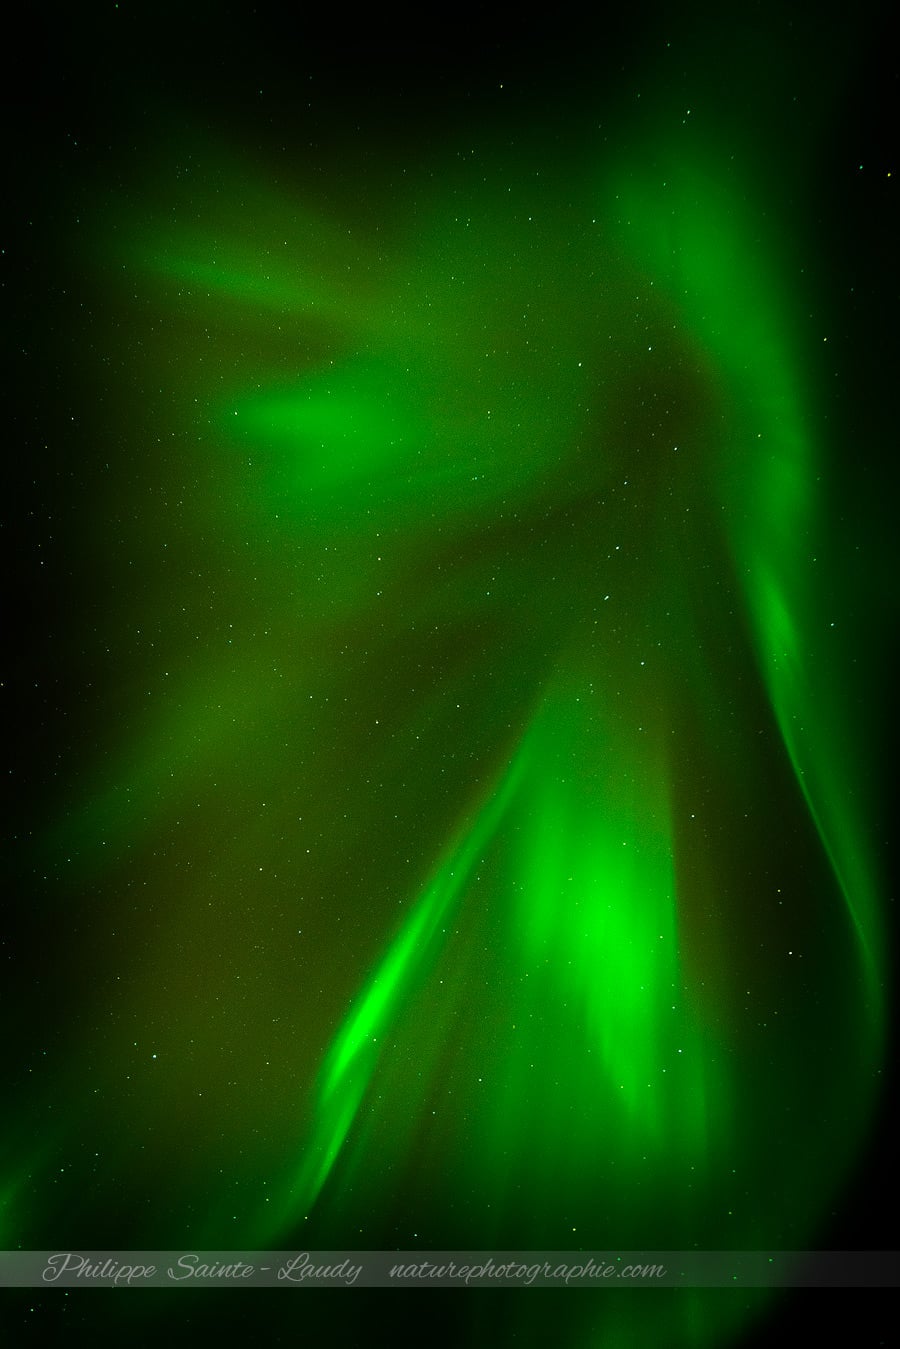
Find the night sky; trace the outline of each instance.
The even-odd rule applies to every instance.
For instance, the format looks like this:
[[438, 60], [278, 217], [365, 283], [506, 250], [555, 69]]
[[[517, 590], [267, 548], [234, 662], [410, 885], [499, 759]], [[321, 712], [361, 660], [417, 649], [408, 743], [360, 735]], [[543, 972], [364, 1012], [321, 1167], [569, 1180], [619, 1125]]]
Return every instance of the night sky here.
[[[892, 757], [896, 599], [896, 91], [884, 5], [803, 15], [772, 5], [606, 14], [576, 32], [470, 30], [326, 42], [273, 9], [117, 5], [34, 11], [8, 61], [2, 273], [7, 310], [7, 702], [11, 734], [0, 1202], [4, 1249], [571, 1250], [884, 1249], [896, 1244], [887, 1183], [894, 1166]], [[826, 1294], [752, 1298], [734, 1293], [394, 1293], [317, 1297], [313, 1310], [257, 1293], [104, 1294], [5, 1294], [12, 1343], [93, 1335], [101, 1321], [148, 1342], [229, 1328], [279, 1343], [439, 1337], [458, 1345], [739, 1346], [823, 1333], [833, 1308]], [[856, 1345], [886, 1342], [881, 1296], [855, 1294]]]

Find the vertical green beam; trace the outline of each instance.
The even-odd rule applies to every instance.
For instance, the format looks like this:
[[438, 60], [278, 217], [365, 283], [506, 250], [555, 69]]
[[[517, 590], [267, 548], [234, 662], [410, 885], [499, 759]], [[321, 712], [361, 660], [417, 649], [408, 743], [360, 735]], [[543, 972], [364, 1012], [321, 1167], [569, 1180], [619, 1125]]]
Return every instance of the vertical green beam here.
[[803, 389], [809, 384], [804, 364], [788, 339], [792, 326], [788, 283], [780, 272], [776, 246], [765, 237], [761, 215], [715, 170], [716, 154], [697, 149], [675, 153], [671, 146], [658, 181], [624, 174], [615, 180], [609, 203], [620, 234], [630, 253], [678, 305], [687, 324], [720, 372], [722, 402], [730, 413], [721, 448], [718, 482], [724, 525], [749, 613], [758, 663], [786, 751], [844, 900], [864, 979], [870, 1047], [877, 1053], [884, 1005], [880, 875], [860, 803], [864, 786], [855, 747], [863, 730], [835, 671], [829, 630], [832, 625], [822, 557], [828, 550], [828, 523], [822, 498], [821, 432]]

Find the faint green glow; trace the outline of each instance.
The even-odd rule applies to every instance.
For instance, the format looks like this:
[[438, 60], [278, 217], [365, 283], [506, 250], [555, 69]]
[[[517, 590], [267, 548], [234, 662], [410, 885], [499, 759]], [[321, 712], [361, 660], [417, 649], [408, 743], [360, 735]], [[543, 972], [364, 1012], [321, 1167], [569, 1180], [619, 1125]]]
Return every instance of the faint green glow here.
[[230, 431], [237, 431], [256, 452], [261, 444], [282, 447], [283, 467], [282, 489], [286, 496], [303, 488], [315, 492], [376, 487], [382, 474], [408, 471], [408, 464], [426, 440], [426, 427], [420, 424], [411, 410], [386, 393], [388, 372], [371, 366], [356, 374], [348, 372], [326, 377], [316, 384], [308, 382], [303, 393], [270, 394], [244, 400], [234, 414], [239, 420], [238, 426], [229, 425], [227, 413], [223, 420]]
[[273, 307], [282, 312], [315, 310], [321, 307], [322, 299], [314, 287], [303, 288], [287, 275], [253, 270], [255, 258], [252, 253], [247, 260], [233, 259], [174, 257], [164, 254], [149, 258], [147, 263], [173, 281], [181, 283], [208, 299], [217, 292], [239, 304], [249, 303], [257, 307]]
[[258, 659], [254, 657], [227, 673], [213, 667], [206, 670], [202, 679], [167, 689], [168, 672], [158, 682], [158, 695], [140, 717], [132, 717], [133, 740], [124, 753], [107, 756], [82, 805], [71, 808], [47, 842], [75, 874], [88, 874], [114, 864], [126, 851], [142, 841], [182, 804], [199, 794], [226, 768], [236, 739], [251, 733], [262, 711], [271, 719], [277, 705], [275, 695], [261, 675]]
[[0, 1238], [3, 1244], [1, 1249], [8, 1250], [14, 1249], [18, 1215], [17, 1211], [18, 1195], [22, 1187], [21, 1180], [14, 1179], [4, 1181], [0, 1186]]

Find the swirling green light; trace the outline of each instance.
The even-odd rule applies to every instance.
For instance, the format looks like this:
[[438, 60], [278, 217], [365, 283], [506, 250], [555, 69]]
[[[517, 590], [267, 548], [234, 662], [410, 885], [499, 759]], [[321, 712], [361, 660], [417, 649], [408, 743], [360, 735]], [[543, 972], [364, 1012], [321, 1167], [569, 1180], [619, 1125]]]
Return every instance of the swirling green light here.
[[[830, 657], [829, 597], [815, 562], [829, 534], [808, 358], [800, 354], [778, 245], [761, 226], [762, 187], [721, 177], [724, 151], [712, 132], [705, 142], [633, 136], [623, 157], [591, 135], [554, 158], [486, 142], [476, 163], [442, 159], [399, 194], [389, 180], [345, 222], [316, 202], [314, 185], [269, 186], [264, 175], [206, 150], [209, 169], [96, 227], [96, 258], [114, 316], [127, 312], [143, 336], [128, 358], [120, 411], [140, 408], [117, 479], [95, 513], [110, 557], [123, 533], [141, 544], [140, 578], [126, 606], [135, 644], [113, 734], [88, 762], [67, 811], [41, 844], [70, 887], [93, 885], [110, 913], [136, 882], [149, 889], [122, 1027], [92, 1029], [90, 1055], [108, 1074], [115, 1166], [128, 1161], [115, 1110], [171, 1139], [200, 1140], [169, 1219], [209, 1244], [355, 1238], [414, 1245], [734, 1247], [809, 1242], [863, 1132], [884, 1028], [878, 857], [867, 837], [852, 707]], [[672, 1318], [634, 1303], [597, 1312], [605, 1344], [715, 1344], [743, 1314], [698, 1296]], [[124, 1055], [144, 1048], [123, 1027], [148, 1025], [169, 1051], [171, 1077], [143, 1078]], [[803, 1052], [814, 1026], [840, 1066], [820, 1073]], [[145, 515], [123, 525], [120, 501], [145, 490]], [[578, 1309], [571, 1330], [590, 1342], [594, 1315]], [[808, 1140], [810, 1116], [828, 1121], [827, 1141]]]

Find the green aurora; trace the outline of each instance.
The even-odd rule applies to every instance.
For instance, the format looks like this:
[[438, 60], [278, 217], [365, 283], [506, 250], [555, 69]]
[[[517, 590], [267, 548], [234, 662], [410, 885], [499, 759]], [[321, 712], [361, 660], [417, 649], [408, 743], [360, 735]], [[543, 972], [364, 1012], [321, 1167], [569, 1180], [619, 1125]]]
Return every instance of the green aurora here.
[[[103, 466], [81, 531], [86, 623], [70, 657], [87, 686], [78, 750], [31, 858], [59, 912], [78, 913], [73, 1008], [7, 1139], [6, 1245], [222, 1249], [812, 1249], [867, 1138], [884, 1051], [887, 1010], [883, 872], [866, 775], [878, 711], [865, 708], [867, 671], [848, 657], [851, 596], [837, 586], [828, 432], [816, 387], [828, 332], [810, 333], [797, 274], [805, 216], [785, 210], [758, 126], [725, 116], [711, 75], [686, 109], [648, 68], [642, 109], [618, 90], [592, 121], [576, 103], [510, 137], [504, 116], [449, 129], [408, 162], [381, 143], [334, 170], [337, 188], [286, 154], [263, 159], [173, 124], [122, 190], [107, 186], [87, 211], [71, 265], [96, 316], [91, 345], [71, 356], [79, 416]], [[720, 1346], [756, 1316], [758, 1305], [687, 1291], [675, 1307], [634, 1295], [566, 1303], [559, 1344]], [[516, 1305], [517, 1345], [547, 1342], [524, 1302]], [[779, 172], [801, 157], [800, 137], [783, 149]]]

